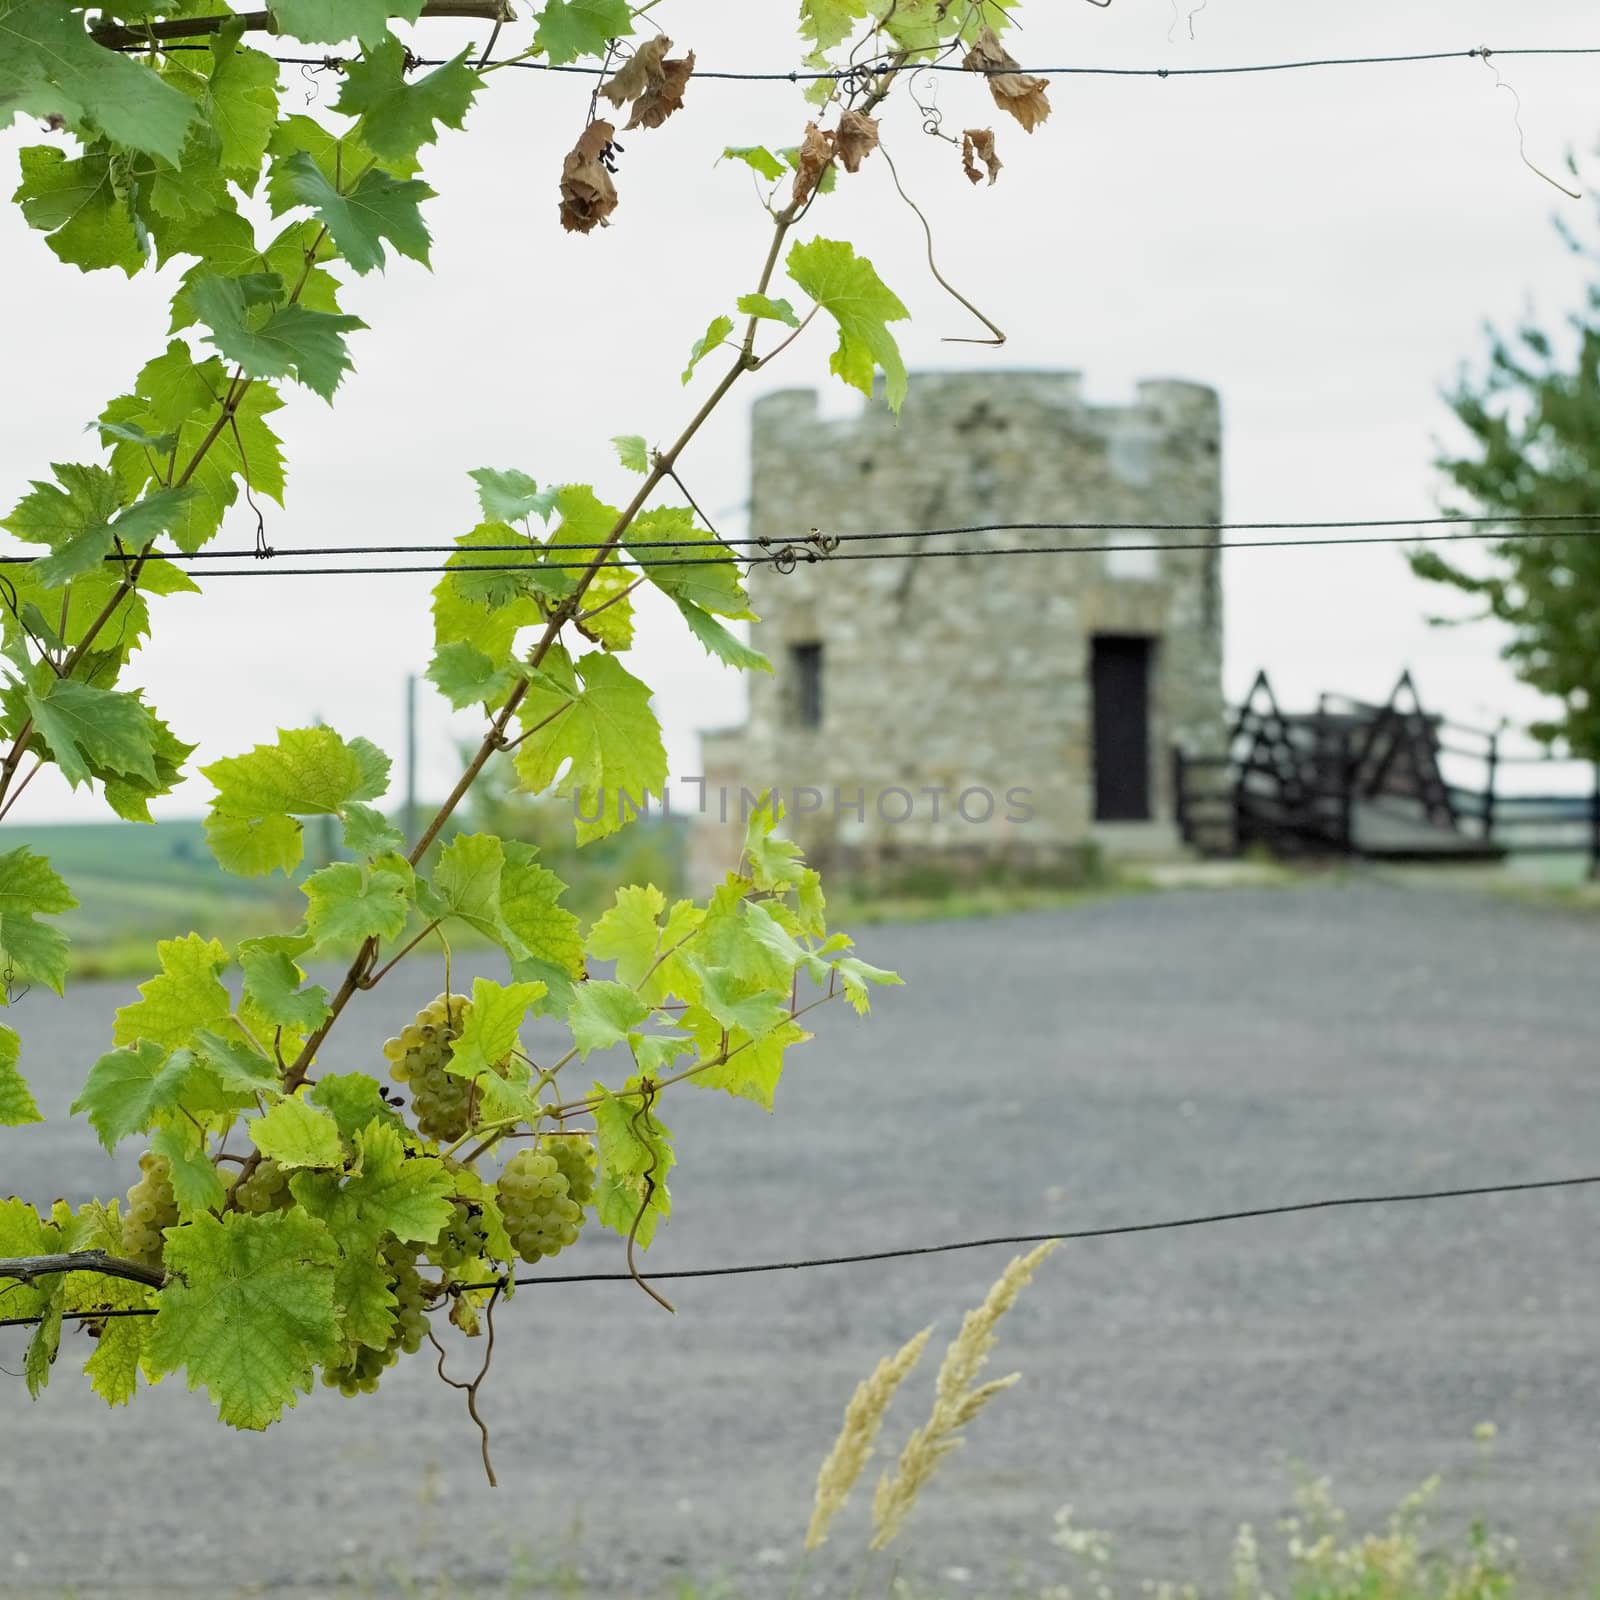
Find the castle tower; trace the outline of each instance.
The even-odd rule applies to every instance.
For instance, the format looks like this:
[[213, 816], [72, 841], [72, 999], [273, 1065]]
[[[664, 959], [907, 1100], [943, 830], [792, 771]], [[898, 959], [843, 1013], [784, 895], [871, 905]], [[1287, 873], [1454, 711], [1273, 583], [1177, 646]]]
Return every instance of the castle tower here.
[[[701, 848], [708, 862], [727, 852], [742, 790], [778, 789], [788, 810], [788, 829], [822, 865], [888, 879], [931, 861], [980, 869], [991, 862], [1048, 874], [1092, 839], [1110, 847], [1173, 848], [1171, 749], [1214, 755], [1224, 745], [1219, 564], [1214, 533], [1199, 530], [1154, 534], [1127, 531], [991, 532], [841, 543], [834, 557], [784, 573], [765, 565], [752, 571], [753, 643], [772, 657], [777, 676], [752, 674], [747, 724], [703, 736], [707, 784], [727, 790], [730, 822], [718, 839], [715, 799]], [[1219, 402], [1212, 389], [1177, 381], [1141, 382], [1132, 406], [1087, 406], [1075, 373], [995, 373], [914, 375], [900, 422], [876, 405], [855, 418], [822, 420], [813, 391], [780, 391], [754, 405], [751, 534], [779, 547], [823, 535], [1024, 523], [1216, 523], [1221, 517]], [[988, 557], [972, 553], [1041, 545], [1103, 547], [1081, 554]], [[880, 561], [838, 559], [888, 549], [918, 556]]]

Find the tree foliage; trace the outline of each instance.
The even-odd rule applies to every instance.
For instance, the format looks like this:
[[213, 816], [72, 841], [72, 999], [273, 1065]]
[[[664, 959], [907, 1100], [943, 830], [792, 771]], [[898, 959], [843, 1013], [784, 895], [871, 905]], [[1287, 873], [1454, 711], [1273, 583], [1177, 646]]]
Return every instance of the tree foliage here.
[[1411, 566], [1422, 577], [1452, 586], [1482, 603], [1482, 615], [1506, 624], [1511, 634], [1503, 652], [1520, 679], [1557, 704], [1531, 731], [1544, 742], [1563, 745], [1578, 757], [1600, 762], [1600, 539], [1526, 536], [1542, 531], [1532, 518], [1571, 515], [1574, 527], [1600, 526], [1600, 280], [1598, 275], [1564, 329], [1552, 333], [1527, 320], [1510, 335], [1491, 330], [1487, 362], [1480, 373], [1463, 375], [1447, 399], [1471, 444], [1460, 453], [1443, 456], [1437, 464], [1474, 513], [1503, 518], [1507, 531], [1521, 536], [1491, 544], [1484, 566], [1463, 565], [1427, 548], [1412, 553]]
[[[907, 384], [893, 328], [908, 311], [854, 244], [810, 231], [811, 209], [880, 145], [875, 115], [908, 67], [953, 53], [983, 70], [991, 98], [1029, 129], [1049, 110], [1039, 80], [995, 76], [1010, 0], [800, 0], [800, 29], [815, 82], [785, 144], [728, 151], [766, 184], [748, 290], [685, 349], [694, 410], [675, 442], [619, 435], [615, 494], [501, 465], [473, 472], [479, 508], [434, 592], [432, 680], [454, 708], [481, 707], [485, 729], [459, 786], [414, 839], [385, 814], [390, 759], [365, 739], [323, 727], [263, 731], [240, 753], [205, 752], [209, 846], [225, 870], [252, 877], [298, 869], [306, 817], [331, 819], [340, 859], [303, 878], [298, 924], [230, 947], [198, 930], [173, 930], [73, 1104], [109, 1151], [143, 1148], [127, 1200], [0, 1204], [0, 1272], [16, 1277], [5, 1310], [36, 1321], [24, 1373], [37, 1394], [74, 1326], [95, 1334], [85, 1371], [112, 1405], [171, 1372], [208, 1391], [225, 1423], [264, 1428], [320, 1377], [348, 1394], [368, 1389], [438, 1321], [476, 1336], [516, 1272], [569, 1244], [586, 1216], [642, 1250], [671, 1208], [670, 1089], [723, 1092], [771, 1109], [807, 1011], [836, 997], [865, 1013], [871, 988], [900, 980], [856, 957], [771, 805], [754, 811], [739, 866], [700, 899], [624, 883], [586, 928], [533, 842], [478, 831], [433, 848], [481, 773], [573, 802], [578, 844], [616, 834], [668, 771], [650, 688], [621, 661], [633, 641], [632, 594], [654, 583], [705, 649], [738, 670], [772, 668], [725, 625], [752, 617], [740, 566], [691, 506], [656, 503], [708, 412], [819, 315], [837, 331], [834, 372], [899, 409]], [[694, 53], [671, 56], [654, 0], [546, 0], [494, 63], [473, 46], [424, 71], [395, 24], [429, 26], [422, 0], [277, 0], [269, 22], [290, 49], [341, 47], [342, 88], [325, 121], [306, 115], [269, 52], [247, 41], [260, 17], [172, 0], [102, 10], [69, 0], [0, 0], [0, 112], [28, 130], [15, 201], [48, 250], [78, 271], [138, 274], [177, 261], [170, 322], [122, 393], [101, 401], [87, 457], [43, 469], [2, 524], [31, 557], [0, 584], [0, 816], [7, 820], [45, 764], [135, 820], [186, 779], [193, 750], [127, 680], [166, 597], [201, 592], [181, 561], [215, 539], [241, 495], [285, 501], [287, 472], [270, 417], [303, 390], [331, 404], [367, 329], [339, 303], [347, 278], [430, 257], [424, 154], [463, 127], [504, 64], [602, 64], [600, 94], [656, 139], [693, 89]], [[0, 1002], [65, 986], [69, 948], [50, 920], [75, 904], [69, 886], [21, 840], [0, 855]], [[382, 981], [400, 960], [437, 962], [445, 989], [363, 1072], [326, 1072], [319, 1053], [350, 1005], [383, 1006]], [[563, 224], [589, 232], [618, 210], [609, 127], [590, 112], [570, 154], [546, 153]], [[41, 1118], [26, 1079], [25, 1031], [0, 1025], [0, 1125], [17, 1130]], [[505, 975], [452, 992], [448, 940], [460, 928], [499, 951]], [[530, 1055], [523, 1034], [534, 1017], [566, 1042]], [[623, 568], [623, 554], [666, 550], [686, 565]], [[73, 1270], [38, 1275], [16, 1260], [66, 1252]], [[343, 977], [314, 982], [313, 963], [345, 962]]]

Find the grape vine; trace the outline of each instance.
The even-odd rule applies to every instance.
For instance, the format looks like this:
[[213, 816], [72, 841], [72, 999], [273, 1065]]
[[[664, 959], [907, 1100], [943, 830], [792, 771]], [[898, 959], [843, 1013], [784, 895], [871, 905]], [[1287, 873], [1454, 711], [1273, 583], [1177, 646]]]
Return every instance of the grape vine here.
[[[872, 986], [897, 983], [828, 926], [821, 883], [765, 804], [752, 816], [740, 864], [700, 902], [629, 884], [589, 929], [561, 904], [564, 886], [529, 844], [455, 829], [455, 811], [490, 761], [509, 760], [527, 791], [573, 796], [580, 845], [625, 824], [617, 797], [661, 793], [668, 769], [648, 687], [625, 667], [638, 585], [655, 583], [706, 651], [737, 670], [772, 670], [726, 623], [752, 618], [736, 557], [632, 574], [618, 564], [634, 543], [700, 557], [726, 550], [693, 507], [659, 503], [702, 425], [740, 380], [772, 360], [820, 316], [835, 325], [834, 373], [899, 409], [907, 376], [891, 327], [907, 310], [849, 241], [790, 237], [822, 197], [880, 149], [879, 111], [912, 66], [955, 55], [982, 76], [973, 89], [1030, 131], [1049, 113], [1044, 81], [1019, 72], [999, 40], [1017, 0], [800, 0], [800, 29], [813, 82], [789, 145], [728, 148], [761, 182], [769, 236], [750, 290], [690, 345], [683, 382], [727, 351], [726, 365], [673, 442], [618, 438], [619, 467], [638, 481], [620, 506], [583, 484], [540, 484], [520, 469], [474, 471], [480, 513], [434, 592], [432, 682], [455, 709], [481, 708], [486, 730], [456, 785], [413, 841], [383, 811], [390, 760], [366, 739], [305, 727], [197, 768], [213, 787], [206, 838], [221, 867], [249, 878], [299, 870], [307, 818], [334, 819], [341, 858], [305, 877], [299, 925], [229, 947], [197, 931], [167, 940], [74, 1104], [109, 1152], [132, 1140], [144, 1151], [125, 1202], [0, 1202], [5, 1313], [35, 1318], [24, 1376], [37, 1397], [74, 1326], [94, 1334], [84, 1371], [112, 1406], [172, 1372], [207, 1390], [226, 1424], [263, 1429], [321, 1380], [353, 1396], [449, 1323], [487, 1346], [515, 1263], [538, 1263], [578, 1243], [587, 1220], [644, 1250], [669, 1212], [673, 1146], [660, 1107], [679, 1084], [722, 1091], [769, 1108], [807, 1011], [837, 997], [865, 1014]], [[284, 502], [285, 464], [271, 421], [290, 382], [332, 402], [364, 324], [339, 305], [347, 277], [430, 256], [421, 152], [459, 130], [497, 72], [519, 61], [595, 65], [598, 85], [565, 159], [548, 162], [554, 225], [590, 234], [620, 212], [617, 133], [663, 140], [694, 87], [695, 52], [675, 49], [657, 0], [543, 0], [525, 28], [499, 0], [280, 0], [266, 13], [222, 12], [216, 0], [142, 0], [96, 9], [62, 0], [0, 0], [0, 107], [43, 135], [20, 150], [22, 215], [63, 264], [131, 276], [180, 260], [165, 344], [97, 415], [98, 459], [52, 466], [0, 524], [39, 554], [0, 577], [0, 818], [8, 818], [46, 764], [132, 821], [183, 781], [194, 751], [125, 680], [164, 596], [199, 588], [177, 558], [205, 547], [238, 503]], [[66, 986], [69, 948], [51, 920], [77, 903], [48, 861], [20, 842], [0, 853], [0, 1002]], [[368, 1072], [323, 1071], [318, 1054], [345, 1011], [402, 961], [443, 960], [445, 992], [393, 1036]], [[285, 105], [277, 60], [246, 40], [267, 25], [276, 40], [346, 50], [329, 119]], [[39, 1122], [17, 1030], [0, 1024], [0, 1126]], [[450, 990], [447, 939], [458, 925], [501, 950], [508, 976]], [[424, 72], [406, 40], [447, 19], [481, 18], [485, 38]], [[992, 128], [951, 141], [969, 179], [999, 175]], [[563, 1027], [570, 1047], [535, 1061], [521, 1039], [532, 1017]], [[616, 1082], [569, 1083], [593, 1056], [626, 1062]], [[333, 992], [310, 978], [316, 963], [349, 962]], [[783, 273], [809, 310], [778, 294]]]

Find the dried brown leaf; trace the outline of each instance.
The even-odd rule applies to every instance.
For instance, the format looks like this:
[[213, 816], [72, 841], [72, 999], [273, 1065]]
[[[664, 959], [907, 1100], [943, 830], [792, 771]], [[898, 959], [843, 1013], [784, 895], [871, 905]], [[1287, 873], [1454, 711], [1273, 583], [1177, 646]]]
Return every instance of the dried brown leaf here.
[[968, 129], [963, 132], [962, 150], [963, 168], [970, 181], [975, 185], [983, 181], [983, 171], [980, 167], [987, 169], [989, 185], [994, 184], [1003, 165], [996, 152], [994, 132], [988, 129]]
[[662, 75], [660, 81], [652, 84], [636, 101], [625, 131], [638, 127], [656, 128], [683, 106], [684, 93], [694, 69], [695, 55], [691, 50], [685, 57], [665, 60], [661, 63]]
[[804, 203], [813, 193], [834, 153], [834, 136], [832, 132], [820, 130], [815, 122], [809, 122], [798, 151], [792, 198], [795, 205]]
[[663, 76], [663, 58], [673, 41], [661, 34], [642, 44], [614, 75], [601, 85], [599, 92], [618, 107], [637, 100], [651, 88], [659, 84]]
[[574, 147], [565, 158], [560, 186], [561, 193], [560, 220], [565, 230], [587, 233], [597, 226], [605, 225], [618, 203], [617, 191], [602, 158], [614, 139], [615, 127], [601, 119], [588, 125]]
[[1048, 118], [1051, 108], [1045, 92], [1049, 79], [1015, 70], [1020, 65], [1003, 47], [992, 29], [986, 27], [962, 62], [966, 69], [985, 73], [995, 104], [1015, 118], [1030, 134], [1036, 125]]
[[841, 116], [839, 127], [834, 135], [835, 147], [839, 162], [848, 173], [857, 173], [862, 160], [879, 145], [878, 122], [869, 116], [855, 110], [847, 110]]

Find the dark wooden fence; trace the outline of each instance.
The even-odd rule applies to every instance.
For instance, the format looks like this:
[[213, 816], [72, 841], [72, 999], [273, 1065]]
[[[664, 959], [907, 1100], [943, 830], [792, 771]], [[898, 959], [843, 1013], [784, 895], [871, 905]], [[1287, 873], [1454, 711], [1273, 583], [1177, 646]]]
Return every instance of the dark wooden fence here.
[[[1284, 713], [1262, 672], [1236, 713], [1226, 755], [1199, 756], [1173, 751], [1177, 823], [1185, 841], [1209, 854], [1235, 854], [1255, 846], [1286, 856], [1343, 856], [1425, 861], [1496, 860], [1510, 853], [1583, 853], [1600, 876], [1600, 768], [1510, 748], [1502, 734], [1450, 721], [1424, 708], [1409, 673], [1402, 674], [1387, 702], [1378, 705], [1335, 694], [1322, 694], [1313, 712]], [[1537, 792], [1526, 785], [1534, 772], [1551, 784], [1569, 780], [1568, 792]]]

